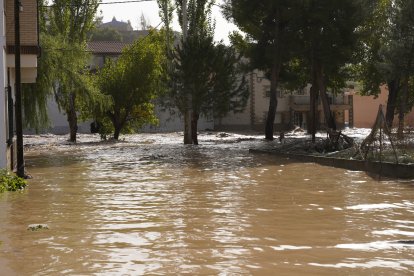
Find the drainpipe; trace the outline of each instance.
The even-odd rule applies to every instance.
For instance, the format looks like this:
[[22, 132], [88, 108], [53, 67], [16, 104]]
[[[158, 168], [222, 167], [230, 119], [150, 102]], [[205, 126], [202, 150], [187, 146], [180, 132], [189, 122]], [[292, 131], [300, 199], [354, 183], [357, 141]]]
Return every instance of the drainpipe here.
[[21, 70], [20, 31], [20, 16], [21, 4], [20, 0], [14, 0], [14, 12], [15, 34], [15, 109], [16, 131], [16, 137], [17, 169], [17, 175], [20, 177], [25, 177], [25, 168], [23, 150], [23, 141], [22, 118], [22, 103], [21, 80]]
[[[13, 144], [14, 128], [14, 106], [12, 94], [12, 90], [10, 84], [10, 71], [8, 68], [7, 73], [7, 89], [8, 109], [8, 130], [7, 145], [10, 146]], [[12, 168], [10, 169], [13, 169], [13, 165]]]

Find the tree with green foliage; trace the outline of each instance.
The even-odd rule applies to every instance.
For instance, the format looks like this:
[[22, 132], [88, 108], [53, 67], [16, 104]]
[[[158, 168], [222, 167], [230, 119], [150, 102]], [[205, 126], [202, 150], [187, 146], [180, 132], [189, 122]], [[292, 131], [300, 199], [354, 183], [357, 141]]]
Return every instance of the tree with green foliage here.
[[44, 20], [41, 24], [41, 45], [44, 45], [43, 50], [43, 54], [39, 70], [41, 72], [37, 90], [42, 89], [52, 89], [56, 100], [60, 109], [66, 113], [70, 130], [70, 141], [76, 142], [78, 114], [79, 106], [84, 102], [93, 99], [95, 93], [86, 68], [89, 56], [86, 47], [87, 34], [92, 30], [95, 16], [98, 5], [98, 0], [53, 0], [49, 9], [43, 8], [40, 10], [41, 16]]
[[394, 118], [395, 111], [397, 106], [398, 91], [400, 90], [400, 76], [395, 72], [391, 72], [390, 67], [386, 65], [384, 58], [384, 47], [389, 39], [390, 29], [390, 22], [389, 20], [392, 9], [392, 0], [373, 0], [372, 11], [366, 18], [363, 25], [357, 30], [361, 34], [357, 50], [354, 57], [353, 71], [355, 80], [362, 83], [362, 88], [361, 93], [364, 95], [370, 95], [377, 96], [380, 92], [380, 87], [385, 84], [388, 86], [388, 94], [386, 114], [386, 124], [391, 129]]
[[221, 118], [231, 111], [237, 112], [243, 110], [246, 105], [248, 97], [248, 92], [247, 85], [244, 74], [240, 67], [240, 59], [233, 48], [218, 43], [214, 43], [212, 34], [197, 37], [191, 36], [181, 45], [177, 47], [174, 55], [172, 67], [170, 92], [168, 96], [172, 100], [173, 106], [177, 107], [182, 114], [185, 112], [186, 102], [185, 94], [191, 94], [192, 116], [191, 120], [192, 138], [192, 143], [198, 145], [198, 140], [197, 134], [198, 126], [198, 121], [201, 115], [212, 118]]
[[284, 66], [291, 58], [298, 43], [292, 24], [298, 15], [295, 8], [297, 1], [282, 1], [268, 0], [264, 1], [234, 0], [227, 0], [224, 9], [224, 14], [238, 26], [240, 30], [246, 33], [249, 41], [249, 50], [247, 50], [247, 54], [254, 68], [263, 70], [270, 81], [270, 98], [265, 127], [265, 138], [268, 140], [273, 140], [274, 127], [277, 105], [277, 90], [280, 79], [280, 74]]
[[[207, 0], [189, 0], [188, 5], [186, 0], [174, 2], [183, 33], [180, 43], [173, 49], [169, 50], [170, 61], [167, 65], [169, 74], [168, 86], [170, 91], [167, 96], [172, 106], [176, 107], [184, 117], [184, 144], [198, 144], [197, 129], [199, 119], [201, 115], [209, 117], [222, 117], [231, 110], [236, 112], [242, 110], [246, 104], [248, 95], [247, 87], [244, 75], [240, 69], [240, 58], [233, 49], [222, 44], [214, 42], [214, 25], [211, 19], [211, 8], [215, 1]], [[159, 0], [159, 4], [163, 20], [168, 30], [172, 17], [172, 3], [168, 0]]]
[[404, 122], [405, 114], [412, 108], [413, 102], [412, 95], [414, 95], [414, 1], [397, 0], [393, 2], [394, 11], [391, 14], [391, 20], [390, 37], [388, 45], [385, 46], [385, 50], [388, 54], [386, 57], [389, 62], [388, 63], [393, 65], [393, 71], [400, 72], [401, 90], [399, 98], [399, 116], [398, 135], [401, 139], [403, 135]]
[[174, 34], [171, 28], [171, 24], [173, 20], [173, 15], [175, 8], [172, 3], [171, 0], [157, 0], [157, 2], [159, 9], [159, 15], [164, 25], [166, 40], [166, 51], [168, 55], [171, 51], [173, 47]]
[[[322, 102], [325, 118], [328, 128], [336, 129], [327, 94], [327, 87], [344, 86], [345, 74], [344, 66], [351, 62], [354, 49], [358, 40], [358, 35], [356, 31], [363, 19], [362, 1], [357, 0], [349, 1], [332, 0], [278, 1], [270, 0], [257, 2], [245, 0], [227, 0], [224, 12], [228, 18], [231, 18], [238, 27], [247, 34], [250, 44], [248, 55], [255, 68], [263, 70], [269, 77], [271, 84], [270, 100], [265, 132], [267, 140], [273, 140], [273, 127], [277, 103], [276, 90], [283, 74], [290, 71], [299, 64], [304, 69], [309, 68], [309, 80], [312, 84], [311, 95], [311, 120], [315, 123], [317, 98], [319, 94]], [[310, 127], [315, 131], [316, 127], [313, 123]]]
[[387, 102], [386, 121], [389, 128], [391, 128], [393, 123], [395, 114], [398, 109], [399, 121], [398, 133], [401, 138], [402, 135], [405, 114], [412, 108], [413, 102], [412, 97], [414, 90], [413, 82], [414, 80], [414, 19], [413, 15], [414, 9], [414, 1], [406, 1], [376, 0], [378, 1], [373, 1], [375, 5], [372, 16], [367, 19], [363, 27], [364, 35], [357, 53], [357, 59], [362, 61], [355, 66], [356, 70], [357, 79], [362, 81], [364, 94], [377, 95], [381, 85], [387, 84], [389, 93]]
[[[162, 88], [161, 80], [164, 73], [163, 65], [165, 60], [164, 36], [161, 32], [152, 30], [148, 36], [138, 40], [132, 45], [126, 48], [117, 61], [108, 61], [102, 69], [98, 72], [97, 81], [97, 85], [102, 94], [110, 97], [111, 103], [108, 107], [95, 109], [95, 117], [103, 126], [102, 132], [113, 131], [113, 137], [117, 140], [121, 132], [126, 132], [135, 131], [143, 126], [144, 124], [157, 122], [154, 112], [154, 108], [153, 101], [157, 96]], [[110, 121], [112, 127], [107, 126]]]
[[333, 92], [345, 87], [350, 75], [346, 65], [352, 62], [353, 54], [357, 48], [357, 44], [359, 40], [359, 34], [356, 30], [360, 27], [363, 22], [366, 8], [360, 0], [345, 1], [337, 0], [309, 0], [301, 2], [298, 12], [297, 23], [297, 27], [299, 37], [302, 41], [302, 47], [297, 54], [303, 61], [302, 65], [304, 69], [308, 70], [309, 81], [312, 85], [310, 92], [310, 119], [309, 128], [313, 141], [315, 140], [316, 124], [316, 114], [318, 98], [321, 99], [326, 126], [331, 129], [336, 130], [336, 126], [335, 119], [331, 111], [327, 91], [329, 86]]

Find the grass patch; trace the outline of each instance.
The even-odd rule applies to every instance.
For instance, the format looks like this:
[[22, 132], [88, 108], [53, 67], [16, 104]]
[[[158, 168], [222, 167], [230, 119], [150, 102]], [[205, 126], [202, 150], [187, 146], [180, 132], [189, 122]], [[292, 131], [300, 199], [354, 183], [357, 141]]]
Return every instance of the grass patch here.
[[3, 169], [4, 170], [0, 170], [0, 193], [2, 193], [6, 191], [18, 191], [24, 189], [27, 185], [27, 184], [26, 180], [15, 175]]

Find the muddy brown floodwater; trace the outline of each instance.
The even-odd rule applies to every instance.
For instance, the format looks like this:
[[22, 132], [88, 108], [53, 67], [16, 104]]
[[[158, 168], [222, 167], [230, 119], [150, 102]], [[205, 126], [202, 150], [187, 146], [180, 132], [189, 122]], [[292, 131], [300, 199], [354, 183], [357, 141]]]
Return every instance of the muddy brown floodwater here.
[[[376, 180], [361, 172], [354, 172], [307, 163], [295, 163], [288, 160], [249, 154], [248, 147], [272, 146], [257, 137], [234, 136], [218, 138], [215, 133], [200, 135], [201, 146], [183, 146], [179, 134], [145, 134], [126, 137], [127, 142], [111, 143], [96, 143], [97, 137], [83, 135], [77, 145], [67, 145], [59, 136], [26, 137], [25, 141], [30, 144], [26, 156], [27, 168], [33, 177], [27, 190], [20, 193], [8, 193], [0, 195], [0, 275], [281, 275], [413, 275], [414, 269], [414, 211], [414, 181]], [[37, 223], [49, 225], [49, 230], [28, 231], [26, 226]]]

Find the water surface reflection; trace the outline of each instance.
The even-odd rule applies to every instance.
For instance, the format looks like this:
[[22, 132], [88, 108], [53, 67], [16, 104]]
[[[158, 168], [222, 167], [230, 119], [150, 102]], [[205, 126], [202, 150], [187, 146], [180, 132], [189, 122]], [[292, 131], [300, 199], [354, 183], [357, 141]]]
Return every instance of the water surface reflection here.
[[[414, 211], [413, 183], [387, 180], [377, 182], [363, 173], [325, 167], [310, 163], [304, 164], [262, 156], [249, 155], [247, 148], [254, 146], [263, 146], [265, 142], [255, 137], [234, 136], [224, 139], [211, 135], [201, 136], [202, 146], [181, 146], [181, 135], [150, 135], [128, 136], [128, 142], [112, 143], [95, 143], [92, 136], [81, 137], [86, 141], [77, 145], [68, 145], [60, 141], [38, 145], [28, 152], [26, 163], [34, 178], [24, 193], [0, 195], [0, 259], [1, 275], [54, 275], [58, 274], [129, 275], [149, 274], [154, 275], [178, 274], [209, 275], [249, 274], [270, 275], [277, 273], [284, 275], [342, 275], [411, 274], [414, 270], [414, 248], [411, 242], [397, 242], [414, 240], [414, 223], [411, 219]], [[32, 232], [25, 230], [30, 223], [47, 223], [51, 228], [46, 231]]]

